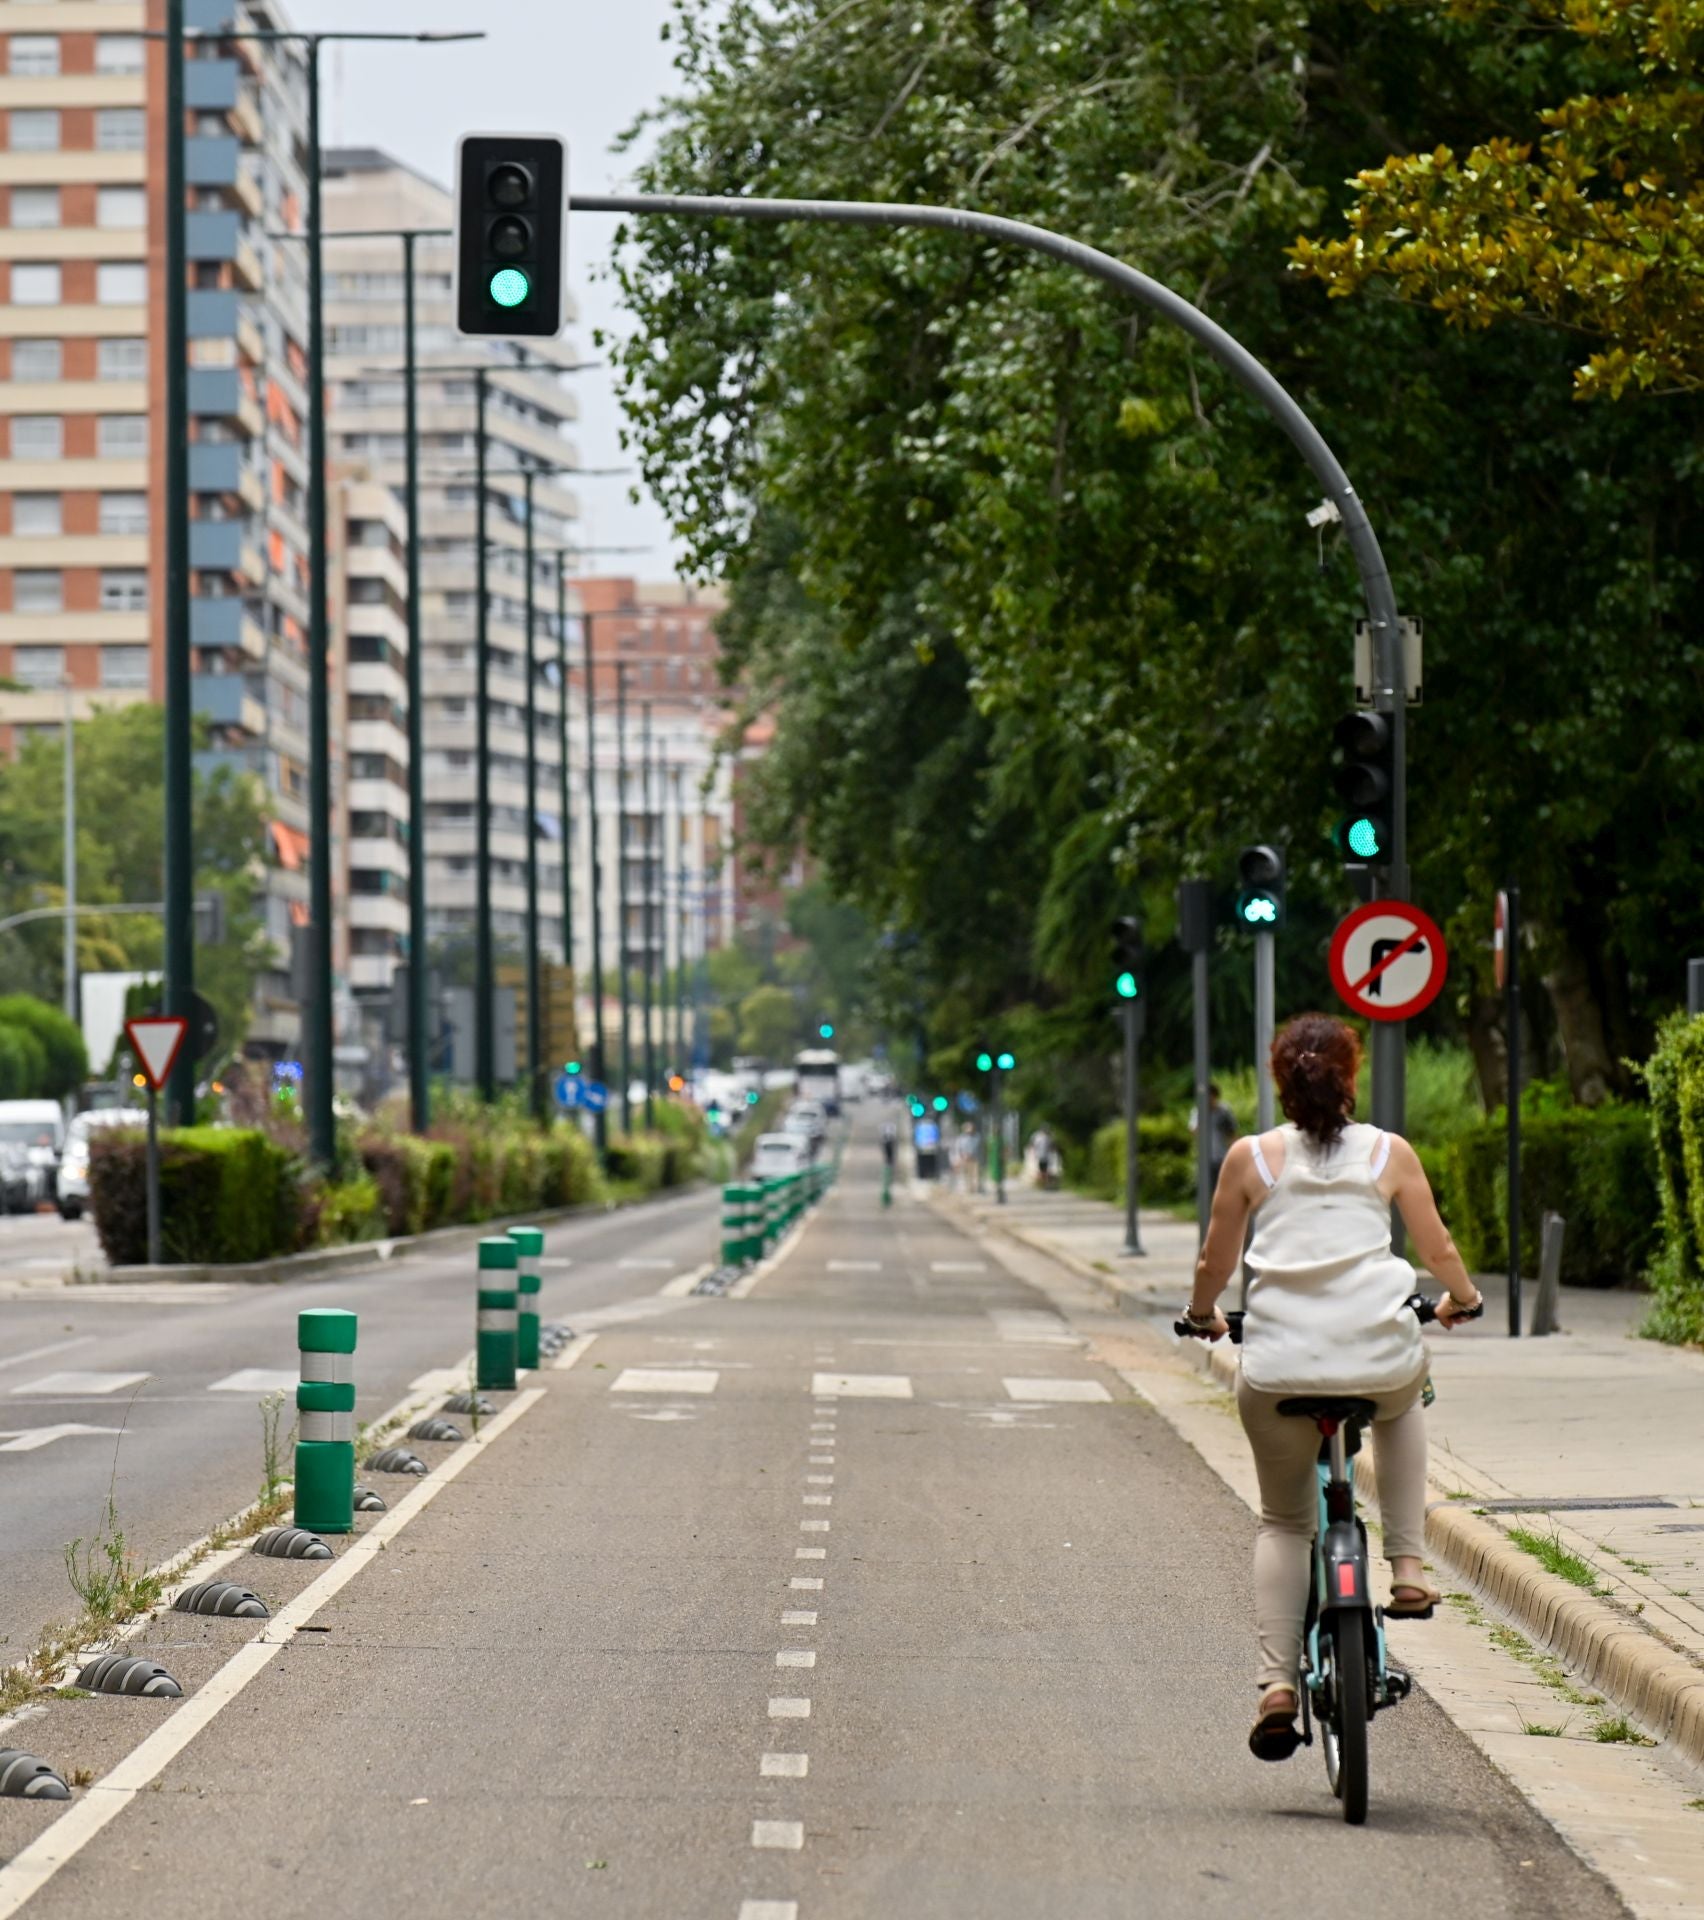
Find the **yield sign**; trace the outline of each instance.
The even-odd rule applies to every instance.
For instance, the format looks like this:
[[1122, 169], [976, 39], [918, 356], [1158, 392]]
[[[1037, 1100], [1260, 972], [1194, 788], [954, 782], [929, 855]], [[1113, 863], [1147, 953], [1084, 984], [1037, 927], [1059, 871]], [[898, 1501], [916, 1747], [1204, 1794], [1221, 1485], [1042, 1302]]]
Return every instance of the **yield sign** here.
[[152, 1090], [158, 1092], [165, 1084], [187, 1032], [188, 1020], [179, 1016], [146, 1016], [126, 1021], [125, 1030], [139, 1064]]
[[1447, 952], [1441, 932], [1428, 915], [1410, 903], [1380, 899], [1357, 908], [1340, 923], [1332, 939], [1329, 962], [1333, 984], [1349, 1010], [1364, 1017], [1385, 1022], [1407, 1020], [1427, 1008], [1442, 989], [1447, 971]]

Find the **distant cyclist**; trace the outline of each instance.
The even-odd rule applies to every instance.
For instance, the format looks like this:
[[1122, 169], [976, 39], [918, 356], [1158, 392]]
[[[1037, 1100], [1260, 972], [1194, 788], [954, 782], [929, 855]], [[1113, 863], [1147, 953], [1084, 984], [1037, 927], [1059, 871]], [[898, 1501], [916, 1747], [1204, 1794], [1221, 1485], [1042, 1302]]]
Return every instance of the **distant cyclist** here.
[[1372, 1427], [1379, 1504], [1393, 1583], [1386, 1619], [1428, 1619], [1439, 1597], [1422, 1570], [1427, 1442], [1421, 1396], [1428, 1368], [1419, 1324], [1405, 1303], [1416, 1287], [1415, 1270], [1392, 1250], [1389, 1208], [1394, 1199], [1420, 1258], [1446, 1292], [1436, 1316], [1448, 1328], [1480, 1299], [1439, 1213], [1420, 1160], [1406, 1140], [1352, 1120], [1361, 1055], [1359, 1036], [1337, 1019], [1308, 1013], [1288, 1022], [1273, 1043], [1271, 1062], [1287, 1126], [1237, 1140], [1226, 1155], [1186, 1317], [1199, 1336], [1216, 1339], [1229, 1330], [1216, 1302], [1239, 1265], [1249, 1216], [1259, 1210], [1247, 1259], [1251, 1277], [1237, 1401], [1253, 1453], [1262, 1501], [1253, 1562], [1261, 1695], [1249, 1745], [1262, 1760], [1286, 1759], [1296, 1750], [1301, 1646], [1311, 1575], [1319, 1436], [1312, 1421], [1279, 1415], [1278, 1402], [1292, 1394], [1366, 1397], [1378, 1408]]
[[885, 1166], [890, 1176], [895, 1169], [897, 1154], [897, 1129], [892, 1121], [883, 1124], [881, 1135], [882, 1153]]

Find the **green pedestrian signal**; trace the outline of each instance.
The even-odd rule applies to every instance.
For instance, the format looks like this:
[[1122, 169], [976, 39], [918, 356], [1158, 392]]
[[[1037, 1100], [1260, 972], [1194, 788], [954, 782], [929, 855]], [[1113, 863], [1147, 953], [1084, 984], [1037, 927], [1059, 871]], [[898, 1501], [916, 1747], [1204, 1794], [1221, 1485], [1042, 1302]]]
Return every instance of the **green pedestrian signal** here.
[[914, 1099], [910, 1102], [910, 1110], [914, 1118], [922, 1118], [926, 1110], [921, 1101]]
[[1235, 903], [1235, 913], [1238, 924], [1252, 931], [1273, 931], [1283, 922], [1286, 884], [1286, 868], [1283, 853], [1270, 845], [1258, 844], [1243, 848], [1238, 859], [1239, 892]]
[[976, 1065], [979, 1071], [988, 1072], [994, 1068], [994, 1058], [988, 1051], [981, 1051], [976, 1058]]
[[1120, 998], [1131, 1001], [1139, 996], [1139, 985], [1136, 975], [1128, 970], [1120, 973], [1115, 981], [1115, 991]]
[[1015, 1057], [1010, 1051], [1003, 1051], [996, 1057], [996, 1064], [1001, 1071], [1009, 1071], [1015, 1068], [1016, 1062]]

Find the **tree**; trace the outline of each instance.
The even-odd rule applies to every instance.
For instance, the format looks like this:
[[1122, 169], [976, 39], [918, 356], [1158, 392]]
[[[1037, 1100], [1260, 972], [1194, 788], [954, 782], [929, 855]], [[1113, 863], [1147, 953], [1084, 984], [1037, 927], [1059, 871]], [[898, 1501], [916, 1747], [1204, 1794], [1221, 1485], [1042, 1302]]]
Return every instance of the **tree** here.
[[0, 1030], [27, 1035], [40, 1050], [41, 1062], [32, 1084], [22, 1090], [30, 1097], [62, 1098], [75, 1092], [88, 1076], [89, 1062], [80, 1029], [59, 1009], [24, 993], [0, 996]]
[[799, 1016], [797, 1004], [792, 994], [780, 986], [764, 985], [756, 988], [739, 1004], [739, 1053], [773, 1064], [785, 1061], [799, 1038]]
[[1543, 36], [1574, 35], [1579, 76], [1592, 82], [1556, 106], [1538, 107], [1514, 133], [1495, 131], [1462, 154], [1449, 144], [1392, 156], [1357, 175], [1344, 238], [1299, 241], [1292, 252], [1298, 267], [1342, 297], [1376, 285], [1430, 306], [1461, 328], [1484, 328], [1510, 318], [1535, 319], [1600, 344], [1573, 375], [1581, 397], [1620, 396], [1630, 387], [1668, 393], [1704, 389], [1704, 136], [1698, 84], [1704, 65], [1704, 5], [1698, 0], [1527, 0], [1510, 21], [1504, 0], [1435, 0], [1433, 10], [1445, 29], [1490, 39], [1514, 59]]

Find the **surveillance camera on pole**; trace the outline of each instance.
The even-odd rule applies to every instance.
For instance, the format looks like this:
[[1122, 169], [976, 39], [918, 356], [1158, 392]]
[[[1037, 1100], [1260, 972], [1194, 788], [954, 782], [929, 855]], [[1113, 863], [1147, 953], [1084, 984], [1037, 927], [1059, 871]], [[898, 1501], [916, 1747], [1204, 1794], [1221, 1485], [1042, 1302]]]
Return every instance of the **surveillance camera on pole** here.
[[1255, 1059], [1258, 1131], [1267, 1131], [1275, 1122], [1275, 1105], [1270, 1059], [1275, 1023], [1275, 934], [1284, 917], [1286, 870], [1283, 852], [1265, 843], [1243, 848], [1238, 859], [1239, 892], [1236, 907], [1237, 923], [1254, 934], [1255, 986]]
[[465, 337], [522, 339], [556, 337], [565, 321], [567, 158], [565, 141], [550, 135], [468, 134], [458, 142], [455, 190], [455, 243], [454, 302], [458, 332]]

